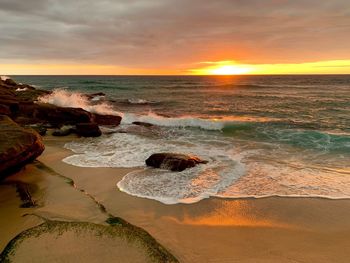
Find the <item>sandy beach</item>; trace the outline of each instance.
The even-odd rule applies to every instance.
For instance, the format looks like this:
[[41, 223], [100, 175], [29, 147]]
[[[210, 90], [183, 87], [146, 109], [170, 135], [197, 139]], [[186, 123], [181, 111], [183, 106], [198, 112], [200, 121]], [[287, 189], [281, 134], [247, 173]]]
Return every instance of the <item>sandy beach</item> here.
[[[7, 228], [1, 228], [0, 245], [2, 250], [15, 235], [28, 228], [43, 223], [38, 216], [49, 219], [73, 222], [89, 222], [103, 225], [109, 214], [120, 217], [133, 224], [142, 228], [148, 232], [181, 262], [347, 262], [350, 253], [347, 249], [350, 245], [350, 200], [334, 200], [315, 198], [284, 198], [274, 197], [258, 199], [226, 199], [214, 198], [206, 199], [194, 204], [165, 205], [157, 201], [130, 196], [118, 190], [116, 183], [132, 169], [102, 168], [85, 168], [72, 166], [62, 162], [63, 158], [70, 155], [70, 151], [63, 148], [64, 143], [75, 137], [55, 138], [48, 135], [45, 139], [46, 149], [36, 163], [28, 165], [21, 172], [7, 178], [1, 192], [0, 209], [2, 215], [1, 222]], [[10, 183], [17, 180], [28, 183], [31, 187], [34, 199], [40, 204], [33, 208], [19, 208], [21, 201], [16, 195], [16, 190]], [[69, 237], [77, 248], [67, 251], [68, 255], [74, 253], [87, 244], [75, 242], [73, 237]], [[73, 187], [66, 183], [68, 177], [75, 182]], [[85, 263], [95, 259], [91, 257], [82, 259]], [[37, 216], [22, 216], [33, 213]], [[23, 248], [19, 254], [24, 255]], [[138, 262], [128, 258], [130, 262]], [[136, 258], [141, 255], [134, 253]], [[94, 242], [88, 239], [87, 243]], [[57, 243], [60, 248], [62, 243]]]

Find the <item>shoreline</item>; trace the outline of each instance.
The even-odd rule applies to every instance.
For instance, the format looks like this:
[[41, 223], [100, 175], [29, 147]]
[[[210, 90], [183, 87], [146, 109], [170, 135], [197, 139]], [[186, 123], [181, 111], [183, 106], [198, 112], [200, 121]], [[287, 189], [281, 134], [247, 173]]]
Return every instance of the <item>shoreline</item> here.
[[[350, 200], [339, 200], [320, 198], [286, 197], [242, 198], [233, 199], [213, 198], [205, 199], [193, 204], [183, 204], [167, 205], [155, 200], [146, 199], [132, 196], [118, 190], [116, 183], [127, 173], [133, 170], [129, 168], [88, 168], [76, 167], [62, 162], [62, 157], [71, 154], [70, 150], [62, 149], [62, 140], [59, 144], [55, 138], [50, 142], [46, 141], [47, 149], [39, 160], [61, 174], [69, 177], [80, 187], [100, 201], [107, 210], [146, 230], [162, 244], [166, 246], [181, 262], [215, 262], [220, 259], [224, 262], [228, 257], [230, 262], [294, 262], [299, 260], [309, 262], [346, 262], [346, 258], [350, 255], [344, 248], [350, 245], [350, 241], [346, 237], [350, 232]], [[266, 250], [276, 250], [276, 254], [266, 255]], [[290, 259], [285, 258], [281, 255], [289, 255]], [[337, 243], [337, 248], [331, 245]], [[232, 250], [233, 243], [236, 247]]]
[[[124, 220], [109, 213], [101, 203], [83, 189], [79, 188], [72, 179], [56, 172], [38, 158], [33, 163], [29, 163], [18, 172], [7, 177], [0, 185], [0, 214], [6, 214], [6, 218], [0, 219], [0, 223], [8, 228], [0, 228], [0, 261], [9, 262], [20, 262], [30, 260], [37, 262], [47, 262], [48, 257], [52, 260], [65, 260], [79, 262], [97, 262], [101, 259], [109, 261], [117, 257], [122, 261], [139, 262], [178, 262], [176, 258], [143, 229], [131, 224]], [[28, 196], [35, 201], [30, 207], [23, 206], [23, 200], [18, 188], [19, 185], [24, 185]], [[101, 243], [101, 238], [105, 239], [105, 244], [94, 252], [86, 251], [87, 247], [92, 247]], [[54, 149], [63, 153], [63, 149], [59, 143]], [[41, 250], [43, 246], [54, 249], [47, 252]], [[67, 137], [59, 139], [55, 142], [73, 139]], [[108, 254], [104, 253], [113, 248], [113, 252]], [[44, 140], [48, 138], [57, 139], [48, 135]]]

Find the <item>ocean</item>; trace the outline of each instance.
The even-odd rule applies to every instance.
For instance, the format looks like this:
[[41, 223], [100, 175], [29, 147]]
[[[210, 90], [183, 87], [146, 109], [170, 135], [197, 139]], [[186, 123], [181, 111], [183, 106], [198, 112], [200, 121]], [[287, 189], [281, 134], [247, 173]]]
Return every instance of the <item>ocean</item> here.
[[[209, 197], [236, 198], [276, 196], [299, 197], [350, 198], [350, 75], [291, 75], [287, 76], [12, 76], [13, 80], [56, 92], [43, 101], [62, 106], [79, 107], [94, 112], [122, 115], [122, 124], [112, 132], [97, 138], [78, 139], [64, 145], [74, 153], [62, 161], [73, 165], [87, 167], [136, 167], [119, 182], [110, 182], [117, 188], [131, 195], [157, 200], [166, 204], [193, 203]], [[173, 172], [145, 167], [145, 160], [155, 152], [176, 152], [196, 155], [210, 162], [181, 172]], [[132, 121], [142, 121], [157, 125], [151, 129], [135, 127]], [[96, 95], [89, 101], [80, 94], [103, 92], [106, 96]]]

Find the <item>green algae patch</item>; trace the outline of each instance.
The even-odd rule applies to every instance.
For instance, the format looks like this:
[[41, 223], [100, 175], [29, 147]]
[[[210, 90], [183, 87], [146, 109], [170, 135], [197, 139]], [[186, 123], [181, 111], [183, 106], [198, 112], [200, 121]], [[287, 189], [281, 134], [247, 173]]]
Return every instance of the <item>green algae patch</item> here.
[[37, 226], [24, 231], [11, 240], [0, 255], [0, 262], [20, 262], [24, 261], [37, 262], [54, 261], [58, 259], [65, 262], [124, 262], [178, 262], [176, 258], [172, 255], [144, 230], [138, 227], [132, 225], [120, 218], [108, 218], [109, 225], [103, 225], [86, 222], [75, 222], [53, 221], [48, 220]]

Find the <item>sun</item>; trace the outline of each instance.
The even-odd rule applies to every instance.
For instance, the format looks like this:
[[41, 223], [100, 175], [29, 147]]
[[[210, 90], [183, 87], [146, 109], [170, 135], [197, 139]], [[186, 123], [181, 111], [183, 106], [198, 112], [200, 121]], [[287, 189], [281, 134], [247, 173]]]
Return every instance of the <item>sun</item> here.
[[241, 67], [238, 65], [223, 65], [225, 66], [220, 66], [216, 68], [210, 69], [208, 71], [209, 75], [234, 75], [245, 74], [249, 72], [250, 70], [247, 68]]
[[239, 64], [233, 61], [221, 61], [217, 62], [202, 62], [199, 64], [205, 64], [209, 65], [209, 66], [202, 68], [194, 69], [190, 70], [192, 74], [199, 75], [238, 75], [247, 74], [251, 72], [253, 70], [247, 65]]

